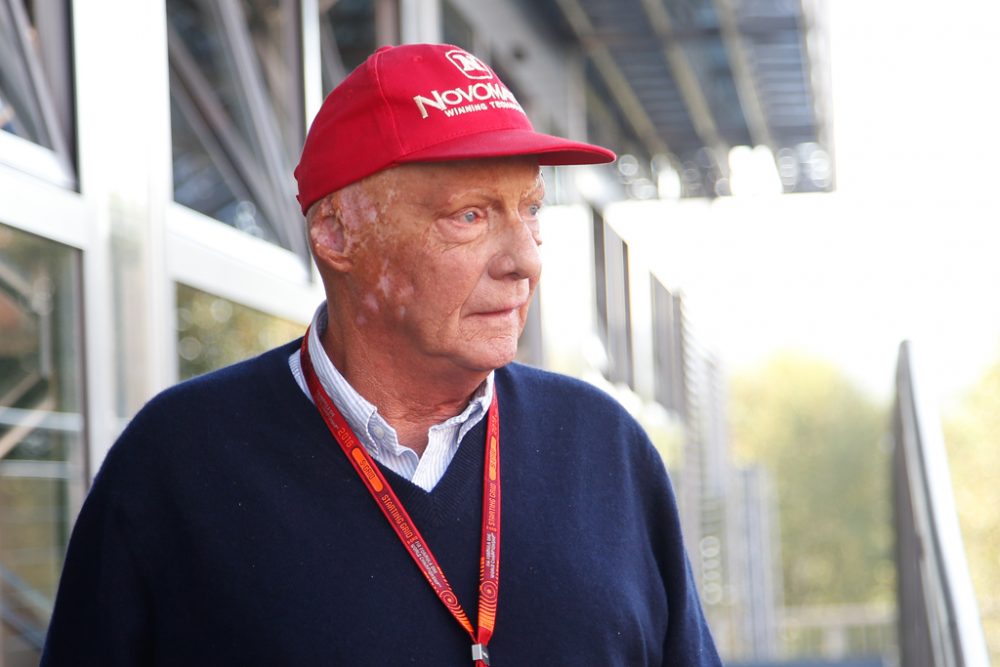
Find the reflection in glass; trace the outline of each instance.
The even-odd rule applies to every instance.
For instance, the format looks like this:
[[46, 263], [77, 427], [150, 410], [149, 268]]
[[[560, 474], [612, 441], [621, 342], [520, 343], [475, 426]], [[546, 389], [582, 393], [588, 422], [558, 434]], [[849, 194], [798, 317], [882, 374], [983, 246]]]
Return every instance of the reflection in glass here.
[[[442, 5], [442, 25], [443, 41], [449, 44], [453, 44], [469, 51], [475, 51], [475, 33], [471, 25], [453, 4], [446, 0]], [[502, 77], [503, 81], [508, 80]]]
[[306, 326], [280, 318], [182, 284], [177, 284], [177, 345], [179, 360], [179, 378], [187, 379], [256, 355], [301, 336]]
[[31, 38], [35, 33], [27, 22], [22, 6], [17, 2], [10, 4], [0, 0], [0, 129], [50, 148], [52, 144], [43, 122], [43, 117], [28, 62], [28, 58], [36, 56]]
[[321, 51], [322, 57], [323, 91], [330, 91], [355, 68], [363, 62], [376, 48], [376, 10], [374, 0], [338, 0], [334, 2], [326, 1], [320, 3], [321, 13]]
[[173, 158], [174, 200], [246, 232], [307, 256], [304, 234], [296, 207], [291, 172], [303, 139], [302, 83], [298, 38], [297, 3], [291, 0], [167, 0]]
[[82, 375], [79, 351], [79, 259], [76, 252], [0, 224], [0, 667], [37, 664], [50, 615], [69, 531], [83, 492], [84, 466], [82, 401], [79, 380]]

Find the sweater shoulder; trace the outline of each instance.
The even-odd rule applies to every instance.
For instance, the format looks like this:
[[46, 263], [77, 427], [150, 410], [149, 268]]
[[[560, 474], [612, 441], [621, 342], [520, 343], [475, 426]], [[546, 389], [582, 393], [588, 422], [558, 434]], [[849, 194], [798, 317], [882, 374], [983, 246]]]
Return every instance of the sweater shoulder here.
[[274, 382], [292, 378], [288, 360], [297, 347], [300, 341], [293, 341], [253, 357], [181, 382], [165, 389], [155, 396], [137, 413], [132, 422], [137, 425], [149, 420], [164, 418], [176, 419], [179, 414], [196, 414], [208, 410], [219, 416], [219, 407], [235, 404], [250, 405], [265, 399], [266, 391]]
[[505, 380], [529, 389], [564, 390], [585, 395], [592, 393], [596, 399], [601, 397], [613, 400], [607, 393], [595, 386], [580, 379], [538, 367], [515, 362], [497, 370], [497, 374]]
[[227, 432], [240, 433], [256, 424], [259, 429], [261, 414], [282, 412], [282, 401], [290, 403], [296, 399], [298, 388], [287, 363], [298, 342], [291, 342], [254, 357], [182, 382], [163, 390], [151, 399], [136, 413], [110, 450], [102, 468], [153, 466], [171, 459], [179, 461], [186, 450], [198, 448], [204, 443], [227, 436]]
[[498, 380], [517, 395], [556, 411], [565, 410], [576, 412], [583, 410], [591, 410], [606, 415], [633, 422], [633, 418], [615, 398], [599, 387], [580, 379], [535, 367], [515, 363], [498, 370]]
[[620, 402], [601, 388], [582, 380], [550, 371], [519, 364], [512, 364], [498, 371], [497, 384], [499, 388], [501, 412], [508, 408], [507, 414], [516, 415], [515, 421], [537, 426], [542, 424], [561, 433], [572, 431], [591, 434], [586, 439], [594, 441], [612, 441], [633, 452], [653, 449], [645, 430]]
[[[656, 498], [670, 508], [675, 506], [663, 459], [640, 423], [619, 401], [599, 387], [578, 379], [524, 365], [513, 364], [497, 371], [501, 432], [513, 436], [506, 441], [522, 444], [538, 470], [562, 470], [567, 484], [579, 483], [594, 489], [602, 488], [608, 497]], [[552, 484], [551, 478], [546, 476], [544, 484]]]

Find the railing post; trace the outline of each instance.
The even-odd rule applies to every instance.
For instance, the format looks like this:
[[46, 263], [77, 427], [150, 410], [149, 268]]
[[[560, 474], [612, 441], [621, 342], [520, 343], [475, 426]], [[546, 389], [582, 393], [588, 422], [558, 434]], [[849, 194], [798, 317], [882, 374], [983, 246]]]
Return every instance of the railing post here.
[[899, 639], [901, 664], [916, 667], [984, 667], [989, 664], [983, 630], [969, 572], [956, 511], [944, 442], [937, 413], [925, 399], [927, 387], [916, 380], [923, 377], [915, 371], [912, 345], [905, 340], [900, 347], [897, 375], [896, 397], [893, 414], [894, 448], [893, 460], [894, 516], [896, 527], [896, 557], [899, 585]]

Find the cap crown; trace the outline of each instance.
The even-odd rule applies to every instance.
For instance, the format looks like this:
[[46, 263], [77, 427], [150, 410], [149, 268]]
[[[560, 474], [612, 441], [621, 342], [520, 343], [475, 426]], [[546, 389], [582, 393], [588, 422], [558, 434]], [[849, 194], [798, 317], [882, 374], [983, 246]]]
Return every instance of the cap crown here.
[[520, 104], [491, 68], [473, 55], [453, 45], [418, 44], [380, 48], [329, 94], [310, 129], [296, 174], [299, 185], [299, 201], [304, 213], [312, 203], [327, 194], [385, 168], [401, 163], [525, 155], [538, 155], [542, 164], [594, 163], [614, 160], [614, 154], [602, 148], [536, 133]]

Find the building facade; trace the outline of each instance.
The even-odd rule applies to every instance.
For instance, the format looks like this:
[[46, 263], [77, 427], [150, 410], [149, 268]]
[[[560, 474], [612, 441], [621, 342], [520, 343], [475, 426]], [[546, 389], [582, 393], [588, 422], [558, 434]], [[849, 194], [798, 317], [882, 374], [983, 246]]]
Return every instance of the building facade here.
[[[747, 56], [762, 43], [752, 29], [772, 22], [777, 36], [788, 20], [766, 14], [766, 2], [704, 3], [710, 14], [683, 3], [639, 3], [621, 14], [653, 11], [632, 27], [662, 43], [655, 51], [663, 89], [669, 83], [686, 116], [647, 91], [629, 53], [600, 28], [615, 2], [425, 0], [109, 0], [98, 7], [80, 1], [0, 0], [0, 667], [35, 664], [42, 645], [69, 533], [87, 488], [117, 434], [148, 398], [177, 381], [259, 352], [298, 335], [324, 296], [309, 256], [291, 174], [309, 121], [327, 92], [379, 44], [444, 40], [471, 49], [491, 64], [512, 89], [539, 130], [606, 143], [623, 156], [616, 166], [545, 170], [551, 205], [543, 220], [551, 244], [578, 250], [546, 258], [549, 272], [571, 277], [571, 290], [543, 287], [522, 340], [522, 360], [587, 377], [609, 389], [644, 420], [674, 471], [697, 555], [705, 553], [704, 537], [724, 534], [721, 468], [711, 468], [706, 438], [724, 439], [718, 410], [691, 407], [698, 396], [720, 401], [705, 357], [691, 357], [678, 300], [629, 264], [628, 246], [601, 217], [606, 205], [626, 197], [725, 195], [725, 148], [740, 143], [766, 143], [787, 171], [786, 189], [821, 189], [833, 182], [822, 167], [823, 122], [812, 116], [784, 134], [751, 70], [774, 62]], [[714, 591], [711, 566], [699, 555], [695, 564], [711, 612]], [[745, 112], [717, 124], [726, 94]], [[561, 308], [572, 303], [579, 330], [567, 331]], [[705, 43], [675, 39], [687, 23]], [[801, 56], [807, 51], [801, 19], [795, 29]], [[656, 311], [644, 321], [634, 316], [637, 288], [642, 311]], [[710, 78], [724, 65], [729, 78], [721, 85]]]

